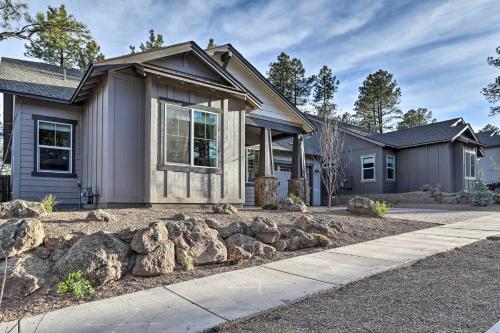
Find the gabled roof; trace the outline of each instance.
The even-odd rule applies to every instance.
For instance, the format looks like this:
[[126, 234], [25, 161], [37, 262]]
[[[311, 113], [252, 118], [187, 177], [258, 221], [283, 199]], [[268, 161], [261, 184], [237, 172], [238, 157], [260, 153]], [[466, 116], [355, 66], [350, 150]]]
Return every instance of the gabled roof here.
[[217, 46], [213, 48], [207, 49], [206, 51], [213, 54], [218, 53], [230, 52], [231, 56], [236, 57], [243, 65], [246, 68], [262, 83], [277, 97], [302, 121], [308, 126], [310, 126], [313, 130], [316, 128], [314, 124], [305, 115], [274, 87], [274, 85], [266, 78], [237, 50], [229, 43], [223, 45]]
[[485, 132], [481, 132], [477, 133], [478, 139], [479, 137], [480, 142], [486, 146], [486, 148], [500, 147], [500, 131], [489, 131]]
[[74, 69], [67, 69], [65, 79], [63, 69], [58, 66], [38, 62], [2, 57], [0, 64], [0, 91], [7, 93], [65, 103], [69, 102], [73, 93], [84, 75], [81, 71]]

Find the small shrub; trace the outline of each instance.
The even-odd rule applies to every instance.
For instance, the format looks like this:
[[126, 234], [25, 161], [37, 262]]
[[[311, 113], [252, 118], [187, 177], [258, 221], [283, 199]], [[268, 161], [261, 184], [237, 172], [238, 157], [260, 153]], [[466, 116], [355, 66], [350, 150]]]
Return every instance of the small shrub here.
[[278, 206], [274, 204], [265, 204], [262, 208], [262, 209], [267, 210], [277, 210], [278, 208]]
[[54, 209], [54, 208], [59, 202], [55, 196], [51, 194], [47, 194], [42, 198], [41, 202], [47, 212], [48, 213], [52, 213]]
[[421, 186], [420, 190], [426, 192], [431, 191], [433, 190], [433, 186], [429, 184], [425, 184]]
[[194, 269], [194, 265], [192, 257], [191, 257], [188, 255], [184, 255], [183, 257], [182, 255], [181, 264], [182, 266], [184, 271], [190, 271]]
[[479, 173], [474, 181], [474, 189], [472, 194], [471, 203], [474, 206], [488, 206], [493, 204], [494, 198], [494, 193], [488, 189], [487, 185], [482, 173]]
[[289, 193], [288, 195], [288, 199], [289, 197], [293, 202], [295, 204], [300, 203], [298, 202], [302, 201], [300, 196], [293, 194], [294, 193]]
[[390, 212], [390, 207], [385, 201], [381, 202], [380, 201], [376, 201], [375, 204], [375, 212], [378, 217], [382, 217]]
[[318, 244], [318, 246], [323, 247], [329, 246], [331, 243], [330, 239], [327, 237], [321, 234], [313, 234], [313, 235], [316, 240]]
[[67, 279], [58, 283], [57, 286], [57, 293], [63, 295], [70, 293], [77, 299], [80, 299], [86, 296], [91, 295], [95, 292], [91, 285], [89, 280], [85, 279], [80, 271], [76, 272], [70, 273]]

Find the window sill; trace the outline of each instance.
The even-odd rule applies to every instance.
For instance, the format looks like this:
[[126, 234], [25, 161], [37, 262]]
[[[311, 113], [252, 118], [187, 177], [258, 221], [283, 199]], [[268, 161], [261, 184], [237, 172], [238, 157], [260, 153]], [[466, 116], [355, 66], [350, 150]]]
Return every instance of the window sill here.
[[397, 180], [393, 179], [386, 179], [387, 182], [394, 182]]
[[45, 172], [41, 172], [33, 171], [31, 174], [31, 176], [36, 177], [41, 177], [60, 178], [77, 178], [77, 174], [73, 173], [63, 173]]
[[361, 180], [361, 183], [372, 183], [376, 182], [376, 179], [371, 179], [373, 180]]
[[186, 172], [191, 172], [203, 174], [218, 174], [218, 175], [222, 174], [222, 169], [220, 168], [202, 167], [191, 166], [177, 165], [168, 164], [164, 165], [159, 165], [157, 168], [158, 171], [165, 171]]

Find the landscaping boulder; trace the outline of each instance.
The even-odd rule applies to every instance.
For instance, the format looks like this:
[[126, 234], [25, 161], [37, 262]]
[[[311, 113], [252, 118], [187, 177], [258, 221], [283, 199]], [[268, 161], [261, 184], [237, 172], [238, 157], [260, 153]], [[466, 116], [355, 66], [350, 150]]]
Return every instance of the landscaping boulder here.
[[249, 259], [255, 257], [263, 257], [268, 258], [272, 257], [276, 250], [275, 248], [269, 245], [263, 243], [259, 241], [252, 237], [242, 234], [235, 234], [226, 239], [225, 242], [227, 248], [228, 258], [232, 260], [239, 261], [245, 259]]
[[188, 215], [184, 213], [178, 213], [171, 217], [172, 220], [185, 221], [186, 221], [192, 218]]
[[45, 234], [42, 222], [33, 218], [29, 220], [25, 219], [20, 220], [12, 219], [0, 225], [0, 243], [7, 256], [15, 256], [22, 253], [30, 251], [42, 244]]
[[225, 214], [230, 215], [237, 214], [238, 212], [237, 208], [230, 204], [216, 204], [212, 206], [212, 211], [216, 214]]
[[205, 222], [208, 226], [209, 227], [213, 229], [219, 230], [223, 227], [220, 223], [220, 222], [213, 218], [207, 218], [206, 217]]
[[57, 249], [66, 248], [70, 248], [76, 241], [75, 236], [70, 234], [66, 234], [66, 235], [55, 237], [48, 236], [48, 235], [44, 237], [43, 242], [44, 247], [48, 249], [49, 251], [53, 251]]
[[279, 252], [285, 251], [288, 245], [288, 243], [286, 239], [278, 239], [273, 245], [277, 251], [281, 251]]
[[47, 259], [50, 257], [51, 253], [51, 251], [45, 247], [44, 246], [40, 246], [36, 248], [34, 252], [36, 256], [37, 256], [42, 259]]
[[119, 238], [125, 242], [129, 243], [132, 241], [134, 234], [135, 236], [136, 229], [134, 228], [127, 228], [122, 230], [117, 234]]
[[307, 212], [307, 207], [303, 201], [301, 200], [294, 201], [292, 198], [288, 197], [283, 199], [278, 203], [278, 208], [279, 210], [283, 210], [295, 212]]
[[204, 221], [196, 219], [191, 219], [187, 221], [171, 221], [167, 222], [167, 228], [169, 231], [169, 236], [175, 245], [176, 259], [181, 265], [185, 257], [190, 257], [195, 265], [200, 265], [212, 263], [219, 263], [227, 260], [227, 251], [222, 240], [219, 236], [217, 230], [210, 228]]
[[234, 222], [226, 226], [219, 229], [219, 235], [224, 239], [225, 239], [237, 233], [249, 235], [251, 234], [251, 232], [250, 227], [244, 222], [240, 221], [238, 222]]
[[376, 216], [375, 208], [375, 204], [374, 201], [364, 197], [356, 196], [355, 197], [349, 200], [347, 204], [347, 210], [354, 214], [359, 215], [363, 215]]
[[277, 227], [276, 223], [268, 219], [265, 219], [261, 217], [255, 217], [250, 226], [251, 234], [257, 239], [263, 242], [268, 244], [272, 244], [281, 237]]
[[16, 200], [0, 203], [0, 218], [18, 217], [21, 218], [36, 218], [41, 216], [47, 214], [47, 212], [44, 207], [42, 203], [38, 202], [16, 199]]
[[[35, 255], [29, 254], [20, 257], [8, 259], [7, 277], [4, 292], [4, 297], [8, 298], [19, 298], [27, 296], [39, 289], [44, 285], [48, 278], [50, 269], [50, 265], [44, 260]], [[0, 281], [2, 281], [4, 276], [4, 264], [2, 261], [2, 269], [0, 269]]]
[[320, 234], [332, 238], [334, 231], [330, 226], [328, 222], [319, 220], [309, 215], [302, 215], [295, 219], [294, 223], [296, 227], [305, 232], [310, 233]]
[[168, 239], [168, 231], [164, 224], [156, 222], [151, 224], [147, 227], [136, 231], [134, 234], [130, 244], [131, 248], [136, 252], [142, 254], [146, 254], [154, 250], [159, 245], [164, 242]]
[[175, 264], [175, 257], [174, 244], [171, 240], [167, 240], [161, 244], [154, 250], [145, 255], [137, 255], [135, 260], [135, 264], [131, 273], [136, 276], [155, 276], [165, 274], [173, 271]]
[[54, 270], [60, 279], [66, 279], [70, 273], [80, 271], [91, 281], [94, 286], [103, 284], [120, 279], [127, 272], [128, 264], [128, 257], [130, 252], [129, 245], [110, 233], [102, 231], [81, 237], [55, 265]]
[[98, 209], [92, 211], [88, 213], [86, 220], [89, 221], [114, 222], [116, 219], [114, 215], [102, 209]]
[[315, 247], [318, 245], [317, 239], [313, 235], [298, 229], [291, 229], [288, 233], [288, 238], [286, 239], [287, 243], [286, 250], [291, 251], [299, 250], [301, 249]]

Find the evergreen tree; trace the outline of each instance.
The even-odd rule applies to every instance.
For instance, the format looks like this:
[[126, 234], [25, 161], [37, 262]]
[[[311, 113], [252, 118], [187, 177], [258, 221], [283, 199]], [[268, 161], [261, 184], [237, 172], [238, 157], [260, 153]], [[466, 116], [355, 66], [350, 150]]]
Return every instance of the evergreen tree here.
[[217, 47], [217, 44], [216, 44], [214, 39], [212, 38], [210, 38], [207, 46], [207, 49], [213, 48]]
[[0, 42], [7, 39], [12, 38], [29, 40], [38, 29], [38, 26], [27, 10], [28, 8], [28, 3], [24, 1], [0, 0], [0, 30]]
[[485, 125], [481, 130], [478, 131], [481, 132], [486, 132], [499, 131], [499, 128], [491, 124], [489, 124]]
[[358, 122], [355, 116], [352, 114], [348, 112], [345, 112], [343, 113], [337, 117], [338, 120], [343, 123], [354, 125], [358, 125]]
[[[339, 84], [339, 80], [332, 74], [332, 70], [326, 65], [321, 68], [319, 73], [314, 79], [314, 84], [313, 101], [319, 116], [324, 117], [331, 117], [336, 109], [336, 105], [334, 101], [334, 96], [338, 89]], [[344, 116], [349, 113], [345, 113]]]
[[[140, 52], [143, 52], [152, 50], [157, 49], [163, 47], [164, 43], [163, 36], [160, 34], [155, 34], [154, 30], [152, 28], [149, 32], [149, 36], [147, 41], [144, 43], [140, 42], [142, 43], [139, 45]], [[136, 47], [131, 45], [129, 47], [132, 54], [136, 53]]]
[[397, 128], [400, 129], [409, 128], [436, 122], [436, 118], [433, 118], [432, 112], [425, 108], [419, 108], [417, 109], [411, 109], [402, 115], [402, 121], [398, 122]]
[[471, 200], [471, 204], [474, 206], [488, 206], [492, 204], [494, 199], [494, 193], [487, 188], [486, 182], [481, 172], [479, 172], [474, 181], [474, 187]]
[[[494, 82], [490, 83], [486, 87], [482, 89], [482, 93], [485, 97], [489, 103], [494, 104], [500, 102], [500, 75], [496, 77]], [[492, 57], [488, 57], [487, 60], [488, 64], [499, 69], [500, 69], [500, 46], [496, 48], [496, 52], [498, 56], [497, 58]], [[490, 116], [500, 114], [500, 105], [495, 105], [490, 108]]]
[[270, 64], [268, 72], [268, 79], [281, 94], [291, 101], [292, 99], [292, 95], [290, 89], [290, 83], [292, 76], [291, 59], [286, 53], [282, 52], [277, 58], [277, 61]]
[[38, 13], [34, 21], [38, 27], [36, 32], [29, 45], [25, 45], [26, 49], [26, 56], [37, 58], [51, 64], [56, 64], [62, 67], [67, 68], [77, 66], [81, 69], [86, 69], [94, 60], [103, 59], [104, 57], [99, 47], [92, 37], [86, 25], [78, 21], [66, 11], [65, 6], [62, 5], [58, 8], [49, 6], [46, 15], [42, 13]]
[[379, 70], [376, 72], [368, 75], [359, 90], [358, 98], [355, 104], [356, 115], [363, 127], [382, 133], [386, 130], [393, 128], [393, 120], [399, 116], [401, 112], [398, 108], [400, 102], [401, 92], [392, 74], [384, 70]]

